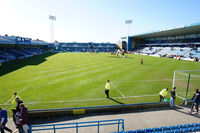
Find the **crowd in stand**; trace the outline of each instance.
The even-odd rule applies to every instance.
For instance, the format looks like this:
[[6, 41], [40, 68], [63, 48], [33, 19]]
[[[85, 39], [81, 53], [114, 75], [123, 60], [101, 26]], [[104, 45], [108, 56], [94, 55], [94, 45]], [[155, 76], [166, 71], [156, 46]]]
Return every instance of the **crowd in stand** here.
[[6, 132], [3, 130], [5, 130], [11, 133], [19, 132], [20, 133], [27, 133], [29, 132], [29, 128], [28, 123], [29, 123], [28, 116], [28, 110], [25, 106], [20, 96], [15, 93], [14, 93], [11, 98], [10, 100], [11, 104], [11, 106], [13, 121], [17, 129], [14, 131], [13, 131], [7, 127], [6, 128], [7, 118], [7, 110], [0, 108], [0, 127], [1, 133], [2, 133]]
[[136, 50], [136, 51], [133, 52], [139, 54], [143, 54], [150, 55], [160, 57], [165, 57], [178, 59], [182, 58], [180, 59], [186, 59], [193, 60], [198, 62], [200, 58], [200, 47], [194, 46], [190, 45], [192, 46], [177, 47], [171, 46], [166, 47], [160, 46], [161, 47], [156, 46], [152, 47], [153, 46], [145, 47], [141, 47], [141, 48]]

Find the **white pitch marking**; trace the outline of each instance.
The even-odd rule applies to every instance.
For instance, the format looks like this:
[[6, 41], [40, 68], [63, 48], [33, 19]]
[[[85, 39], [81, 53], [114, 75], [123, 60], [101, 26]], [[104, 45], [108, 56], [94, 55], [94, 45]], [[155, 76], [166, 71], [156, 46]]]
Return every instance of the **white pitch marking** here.
[[123, 81], [111, 82], [114, 83], [122, 83], [135, 82], [151, 82], [156, 81], [154, 82], [161, 81], [167, 81], [165, 80], [137, 80], [133, 81]]
[[[37, 76], [30, 82], [17, 93], [19, 94], [23, 91], [31, 84], [40, 77], [41, 73]], [[3, 104], [5, 105], [9, 103], [11, 99], [10, 99], [5, 103]]]
[[184, 100], [186, 99], [182, 97], [177, 95], [177, 97], [178, 97], [183, 100]]
[[[25, 102], [25, 104], [32, 104], [47, 103], [59, 103], [70, 102], [74, 102], [89, 101], [93, 101], [104, 100], [108, 98], [99, 98], [97, 99], [85, 99], [75, 100], [71, 100], [57, 101], [51, 101], [37, 102]], [[150, 95], [142, 95], [134, 96], [120, 97], [112, 97], [115, 99], [121, 99], [132, 98], [141, 97], [145, 97], [158, 96], [158, 94], [154, 94]], [[0, 105], [4, 105], [5, 104], [0, 104]], [[11, 104], [7, 104], [5, 105], [9, 105]]]
[[125, 98], [125, 95], [114, 85], [111, 81], [111, 83], [116, 90], [120, 93], [123, 98]]
[[[128, 81], [117, 81], [115, 82], [115, 81], [111, 83], [122, 83], [136, 82], [159, 82], [166, 81], [170, 81], [170, 79], [165, 79], [161, 80], [158, 79], [154, 80], [142, 80]], [[184, 79], [177, 79], [180, 80], [186, 80]]]

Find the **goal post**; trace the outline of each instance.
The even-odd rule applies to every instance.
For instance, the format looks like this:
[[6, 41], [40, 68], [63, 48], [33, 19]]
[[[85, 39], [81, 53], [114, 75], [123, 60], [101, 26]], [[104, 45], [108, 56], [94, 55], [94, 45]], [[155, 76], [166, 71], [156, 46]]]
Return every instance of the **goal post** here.
[[177, 96], [185, 100], [186, 99], [191, 99], [193, 94], [194, 90], [198, 88], [199, 90], [200, 88], [200, 70], [175, 70], [174, 73], [173, 78], [173, 82], [172, 87], [176, 87], [177, 88], [176, 90]]

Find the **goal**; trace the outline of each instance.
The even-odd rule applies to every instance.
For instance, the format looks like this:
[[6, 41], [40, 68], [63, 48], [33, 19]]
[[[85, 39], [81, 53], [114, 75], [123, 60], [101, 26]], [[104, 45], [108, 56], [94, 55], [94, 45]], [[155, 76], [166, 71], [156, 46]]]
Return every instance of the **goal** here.
[[176, 92], [178, 97], [184, 100], [187, 99], [191, 99], [193, 95], [195, 89], [200, 89], [200, 70], [175, 70], [174, 73], [173, 79], [173, 83], [172, 87], [176, 87]]

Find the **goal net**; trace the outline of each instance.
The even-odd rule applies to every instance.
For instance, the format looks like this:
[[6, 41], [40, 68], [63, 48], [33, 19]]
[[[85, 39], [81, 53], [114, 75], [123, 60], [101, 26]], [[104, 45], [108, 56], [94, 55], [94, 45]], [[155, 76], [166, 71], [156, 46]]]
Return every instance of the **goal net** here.
[[196, 88], [200, 89], [200, 70], [176, 70], [174, 71], [173, 82], [173, 86], [171, 87], [176, 87], [176, 90], [177, 96], [183, 99], [188, 99], [192, 98], [194, 91]]

